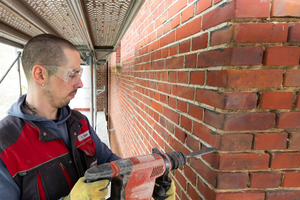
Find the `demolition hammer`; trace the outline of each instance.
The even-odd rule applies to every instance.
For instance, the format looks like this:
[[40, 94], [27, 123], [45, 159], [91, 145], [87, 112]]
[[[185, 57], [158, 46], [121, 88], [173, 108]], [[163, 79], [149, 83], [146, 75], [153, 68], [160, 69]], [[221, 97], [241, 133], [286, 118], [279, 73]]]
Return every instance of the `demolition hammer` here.
[[[185, 165], [188, 157], [196, 157], [216, 151], [216, 148], [208, 148], [193, 152], [187, 155], [179, 151], [175, 151], [166, 153], [162, 153], [156, 148], [152, 148], [152, 154], [149, 154], [126, 158], [92, 167], [85, 172], [86, 181], [91, 182], [103, 179], [112, 179], [111, 197], [110, 200], [150, 200], [153, 192], [156, 180], [162, 183], [170, 181], [168, 175], [169, 171], [180, 168]], [[159, 193], [162, 191], [155, 191]]]

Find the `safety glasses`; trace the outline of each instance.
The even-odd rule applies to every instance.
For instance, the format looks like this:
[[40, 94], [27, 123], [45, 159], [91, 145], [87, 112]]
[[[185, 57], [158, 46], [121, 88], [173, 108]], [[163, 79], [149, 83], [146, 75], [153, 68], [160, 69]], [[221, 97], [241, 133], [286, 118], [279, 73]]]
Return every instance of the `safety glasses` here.
[[43, 67], [44, 67], [50, 71], [62, 80], [69, 83], [74, 85], [77, 84], [81, 77], [83, 70], [83, 68], [76, 68], [72, 69], [58, 66], [47, 65], [43, 65]]

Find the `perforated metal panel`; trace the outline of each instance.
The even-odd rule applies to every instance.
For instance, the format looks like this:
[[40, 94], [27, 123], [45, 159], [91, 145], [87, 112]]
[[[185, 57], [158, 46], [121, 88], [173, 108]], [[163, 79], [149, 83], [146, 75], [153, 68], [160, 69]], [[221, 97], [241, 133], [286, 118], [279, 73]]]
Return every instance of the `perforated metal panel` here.
[[96, 46], [113, 46], [115, 41], [121, 25], [123, 21], [130, 3], [130, 0], [85, 0], [84, 3], [86, 7], [86, 11], [88, 15], [89, 23], [90, 23], [92, 32], [94, 33], [92, 38]]

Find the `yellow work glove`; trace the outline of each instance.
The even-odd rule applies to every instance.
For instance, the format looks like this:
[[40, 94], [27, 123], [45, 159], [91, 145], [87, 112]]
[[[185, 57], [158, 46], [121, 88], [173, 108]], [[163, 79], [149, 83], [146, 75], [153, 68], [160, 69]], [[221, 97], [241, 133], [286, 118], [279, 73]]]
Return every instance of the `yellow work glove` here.
[[107, 187], [110, 181], [106, 179], [105, 180], [101, 180], [89, 183], [87, 183], [85, 182], [86, 178], [85, 177], [81, 177], [76, 183], [72, 189], [70, 193], [67, 197], [63, 198], [63, 200], [104, 200], [108, 193], [108, 191]]
[[175, 200], [175, 194], [176, 188], [173, 180], [169, 178], [168, 177], [168, 181], [165, 181], [163, 182], [157, 179], [155, 185], [154, 191], [152, 197], [156, 200]]

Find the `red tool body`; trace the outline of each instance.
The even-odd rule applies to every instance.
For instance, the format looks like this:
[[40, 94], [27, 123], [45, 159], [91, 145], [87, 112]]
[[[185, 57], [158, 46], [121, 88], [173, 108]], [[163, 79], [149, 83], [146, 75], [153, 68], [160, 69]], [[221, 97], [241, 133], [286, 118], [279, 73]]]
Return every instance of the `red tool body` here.
[[186, 164], [187, 157], [183, 152], [175, 151], [163, 154], [156, 149], [155, 148], [155, 153], [127, 158], [122, 159], [92, 167], [85, 172], [85, 176], [88, 182], [96, 181], [102, 179], [106, 179], [114, 177], [118, 177], [118, 181], [115, 181], [120, 183], [119, 187], [113, 188], [114, 186], [118, 184], [114, 184], [114, 178], [112, 181], [112, 186], [111, 199], [134, 200], [150, 200], [152, 196], [155, 184], [155, 180], [159, 177], [164, 181], [166, 175], [167, 176], [169, 171], [175, 169], [179, 168]]

